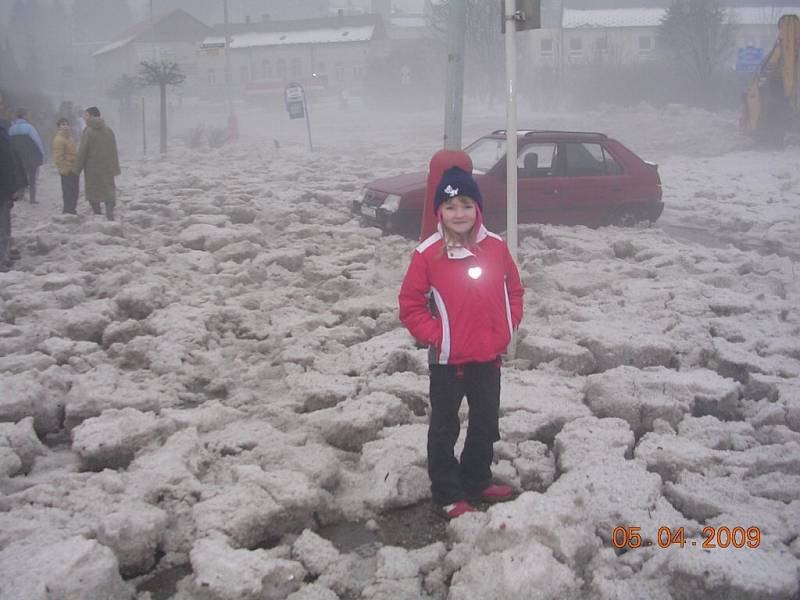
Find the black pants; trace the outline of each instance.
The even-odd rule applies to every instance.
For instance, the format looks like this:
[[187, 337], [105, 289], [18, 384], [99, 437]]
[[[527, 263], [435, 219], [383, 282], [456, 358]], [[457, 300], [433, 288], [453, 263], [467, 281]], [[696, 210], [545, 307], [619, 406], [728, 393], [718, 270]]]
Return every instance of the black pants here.
[[63, 206], [62, 213], [77, 214], [77, 205], [79, 194], [79, 175], [61, 175], [61, 182], [63, 202]]
[[[499, 439], [500, 359], [484, 363], [469, 363], [462, 365], [430, 365], [430, 395], [431, 411], [427, 442], [428, 466], [433, 502], [440, 505], [451, 504], [483, 489], [491, 483], [491, 466], [493, 458], [493, 443]], [[460, 430], [458, 411], [465, 394], [469, 405], [469, 419], [465, 443], [459, 462], [454, 455], [454, 449]]]

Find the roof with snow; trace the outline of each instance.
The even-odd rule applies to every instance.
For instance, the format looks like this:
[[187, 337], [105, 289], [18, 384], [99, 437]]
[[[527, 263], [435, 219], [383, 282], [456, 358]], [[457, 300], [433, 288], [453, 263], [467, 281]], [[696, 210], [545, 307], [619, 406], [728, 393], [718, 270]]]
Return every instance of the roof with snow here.
[[[247, 32], [232, 34], [230, 44], [231, 49], [282, 45], [295, 44], [328, 43], [368, 41], [374, 36], [374, 25], [350, 28], [345, 27], [339, 28], [315, 29], [285, 32], [278, 31], [274, 32]], [[224, 37], [208, 36], [203, 42], [203, 47], [224, 47]]]
[[[631, 8], [629, 9], [564, 9], [562, 25], [564, 29], [594, 28], [633, 27], [655, 27], [659, 26], [666, 13], [666, 8]], [[727, 10], [734, 22], [740, 25], [776, 25], [779, 18], [785, 14], [800, 14], [800, 7], [728, 7]]]
[[[275, 21], [268, 20], [259, 22], [230, 24], [228, 28], [230, 39], [231, 49], [296, 44], [323, 44], [347, 42], [362, 42], [385, 37], [385, 33], [380, 16], [372, 13], [362, 15], [343, 15], [332, 17]], [[224, 47], [225, 33], [225, 25], [215, 25], [201, 44], [203, 48]]]
[[176, 9], [153, 17], [135, 24], [126, 30], [117, 38], [94, 52], [93, 56], [100, 56], [124, 47], [137, 40], [162, 42], [167, 41], [192, 41], [202, 37], [202, 32], [207, 31], [209, 27], [182, 9]]

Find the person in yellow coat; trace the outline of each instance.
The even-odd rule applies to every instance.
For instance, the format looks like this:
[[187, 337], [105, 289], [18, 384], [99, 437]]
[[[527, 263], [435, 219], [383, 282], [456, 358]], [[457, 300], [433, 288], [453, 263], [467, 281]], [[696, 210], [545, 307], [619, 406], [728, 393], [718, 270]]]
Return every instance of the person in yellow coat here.
[[67, 214], [77, 214], [76, 210], [79, 193], [79, 176], [76, 172], [78, 153], [76, 142], [73, 136], [69, 121], [65, 118], [61, 118], [57, 121], [58, 131], [53, 140], [52, 147], [53, 160], [61, 177], [63, 204], [62, 213]]

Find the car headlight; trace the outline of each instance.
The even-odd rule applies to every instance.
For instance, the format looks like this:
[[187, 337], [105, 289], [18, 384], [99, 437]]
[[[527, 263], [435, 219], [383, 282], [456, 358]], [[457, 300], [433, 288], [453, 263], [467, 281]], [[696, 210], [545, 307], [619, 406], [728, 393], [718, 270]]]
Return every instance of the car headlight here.
[[393, 213], [398, 210], [401, 199], [400, 195], [393, 194], [389, 194], [381, 205], [381, 209], [389, 213]]

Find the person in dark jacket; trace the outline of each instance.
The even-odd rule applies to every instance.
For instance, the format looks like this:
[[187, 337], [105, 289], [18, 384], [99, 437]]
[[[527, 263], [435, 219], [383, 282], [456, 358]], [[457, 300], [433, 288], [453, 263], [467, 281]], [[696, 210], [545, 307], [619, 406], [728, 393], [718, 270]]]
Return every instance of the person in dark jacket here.
[[85, 195], [95, 214], [101, 214], [101, 203], [105, 205], [107, 220], [113, 220], [116, 201], [116, 191], [114, 177], [120, 174], [117, 147], [114, 133], [105, 123], [97, 106], [86, 109], [84, 115], [87, 125], [81, 137], [75, 174], [79, 174], [84, 171]]
[[36, 183], [39, 167], [44, 163], [44, 147], [38, 132], [34, 126], [27, 121], [27, 109], [21, 108], [17, 110], [16, 117], [8, 131], [12, 150], [16, 153], [22, 163], [27, 178], [31, 204], [36, 202]]
[[8, 109], [2, 93], [0, 91], [0, 272], [6, 272], [14, 259], [19, 258], [19, 253], [11, 245], [11, 209], [16, 198], [20, 196], [27, 184], [27, 180], [21, 164], [17, 156], [11, 149], [8, 133], [11, 123], [7, 117]]
[[9, 270], [12, 264], [10, 243], [11, 239], [11, 211], [14, 202], [19, 192], [25, 186], [26, 181], [11, 147], [10, 139], [6, 129], [7, 123], [0, 121], [0, 272], [5, 272]]

